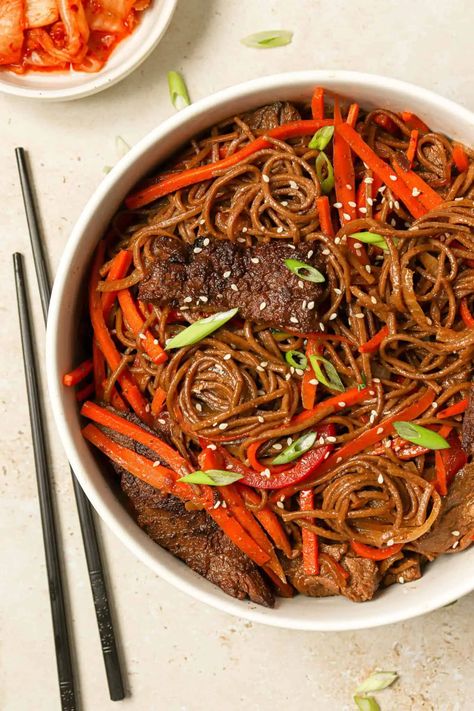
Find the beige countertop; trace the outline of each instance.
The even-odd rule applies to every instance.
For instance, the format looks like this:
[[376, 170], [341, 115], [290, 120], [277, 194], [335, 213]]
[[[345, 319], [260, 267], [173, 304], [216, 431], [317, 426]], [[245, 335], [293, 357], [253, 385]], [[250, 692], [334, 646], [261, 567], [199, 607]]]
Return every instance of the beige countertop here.
[[[116, 161], [115, 136], [119, 134], [133, 144], [173, 111], [166, 88], [167, 69], [183, 71], [193, 100], [252, 77], [293, 69], [340, 68], [384, 74], [418, 83], [474, 109], [474, 86], [471, 66], [474, 7], [470, 1], [388, 0], [383, 3], [342, 0], [181, 0], [169, 30], [157, 50], [133, 75], [107, 92], [72, 103], [44, 104], [0, 96], [0, 220], [1, 280], [0, 321], [3, 361], [0, 383], [1, 450], [0, 513], [0, 708], [4, 711], [48, 711], [59, 708], [53, 644], [10, 255], [16, 249], [26, 253], [35, 311], [38, 348], [43, 356], [43, 330], [14, 159], [14, 147], [21, 144], [30, 151], [53, 270], [57, 264], [75, 219], [103, 175], [103, 167]], [[366, 631], [346, 633], [300, 633], [259, 626], [217, 612], [171, 588], [140, 563], [100, 524], [120, 633], [129, 697], [119, 705], [109, 702], [68, 468], [49, 415], [55, 480], [61, 518], [83, 708], [92, 711], [108, 709], [190, 711], [219, 708], [269, 711], [282, 706], [301, 711], [337, 711], [354, 708], [351, 696], [357, 682], [376, 667], [399, 671], [400, 682], [378, 696], [384, 711], [466, 711], [473, 708], [474, 594], [449, 607], [407, 623]], [[238, 39], [254, 31], [281, 27], [296, 32], [290, 47], [265, 51], [249, 50]]]

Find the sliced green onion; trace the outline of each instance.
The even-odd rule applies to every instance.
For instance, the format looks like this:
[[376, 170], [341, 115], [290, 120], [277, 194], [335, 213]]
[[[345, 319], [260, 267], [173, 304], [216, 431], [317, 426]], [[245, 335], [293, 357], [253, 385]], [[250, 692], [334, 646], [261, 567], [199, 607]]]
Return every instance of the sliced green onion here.
[[290, 44], [293, 36], [293, 32], [285, 30], [276, 30], [272, 31], [263, 31], [249, 35], [241, 39], [241, 43], [252, 48], [274, 48], [284, 46]]
[[[323, 357], [318, 355], [310, 355], [309, 359], [318, 381], [330, 389], [341, 392], [345, 392], [345, 387], [340, 377], [332, 363]], [[324, 366], [325, 373], [324, 374], [320, 363]]]
[[204, 471], [198, 470], [181, 477], [178, 481], [182, 482], [214, 486], [227, 486], [243, 478], [243, 475], [234, 472], [223, 470], [214, 470], [213, 469]]
[[360, 391], [366, 388], [367, 386], [367, 382], [364, 372], [363, 374], [362, 372], [361, 377], [362, 382], [357, 384], [356, 386], [358, 391]]
[[380, 707], [378, 703], [374, 697], [354, 695], [354, 701], [358, 707], [359, 711], [381, 711]]
[[297, 275], [300, 279], [316, 283], [320, 283], [325, 282], [325, 277], [318, 269], [304, 262], [289, 258], [284, 261], [285, 266], [292, 272]]
[[305, 354], [300, 351], [296, 350], [290, 350], [286, 352], [285, 357], [286, 360], [289, 365], [297, 369], [305, 370], [308, 363]]
[[324, 194], [329, 194], [335, 185], [333, 165], [325, 153], [321, 151], [316, 158], [315, 165], [317, 176], [320, 183], [321, 189]]
[[[384, 237], [376, 233], [365, 231], [364, 232], [360, 232], [350, 235], [351, 238], [362, 243], [371, 244], [384, 250], [385, 251], [390, 251], [386, 241]], [[395, 243], [398, 242], [394, 240]]]
[[447, 440], [436, 432], [427, 428], [410, 422], [400, 421], [393, 422], [393, 427], [401, 438], [432, 450], [447, 449], [451, 447]]
[[167, 342], [165, 349], [170, 349], [193, 345], [209, 335], [222, 326], [235, 316], [238, 312], [239, 308], [235, 308], [228, 311], [217, 313], [199, 320], [189, 326]]
[[398, 673], [391, 671], [376, 671], [364, 680], [356, 689], [356, 693], [364, 693], [382, 690], [393, 684], [398, 678]]
[[118, 135], [115, 139], [115, 145], [117, 154], [119, 158], [124, 157], [129, 151], [131, 147], [125, 140], [122, 136]]
[[273, 459], [272, 464], [278, 465], [279, 464], [285, 464], [293, 461], [301, 456], [310, 449], [312, 448], [316, 440], [317, 435], [314, 431], [299, 438], [295, 441], [276, 457]]
[[180, 110], [191, 103], [187, 88], [184, 80], [181, 74], [175, 71], [169, 71], [167, 76], [170, 98], [175, 109]]
[[327, 147], [333, 136], [334, 132], [334, 126], [323, 126], [315, 133], [308, 145], [309, 149], [316, 149], [322, 151]]

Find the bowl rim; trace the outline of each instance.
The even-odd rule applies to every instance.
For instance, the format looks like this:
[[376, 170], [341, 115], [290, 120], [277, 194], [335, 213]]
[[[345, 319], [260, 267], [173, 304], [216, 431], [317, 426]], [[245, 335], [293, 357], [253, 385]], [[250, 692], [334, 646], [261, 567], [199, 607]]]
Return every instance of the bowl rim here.
[[375, 627], [410, 619], [447, 605], [474, 590], [474, 576], [459, 576], [455, 585], [436, 587], [428, 597], [420, 595], [418, 599], [400, 598], [400, 604], [381, 611], [373, 600], [363, 606], [373, 605], [373, 614], [358, 616], [358, 606], [353, 603], [354, 615], [349, 619], [339, 619], [334, 614], [328, 619], [300, 619], [285, 611], [261, 608], [247, 601], [240, 601], [225, 595], [213, 586], [201, 586], [173, 570], [153, 555], [156, 546], [125, 511], [129, 520], [119, 521], [111, 506], [106, 503], [88, 473], [74, 441], [73, 431], [67, 424], [64, 390], [61, 385], [62, 375], [58, 368], [57, 357], [61, 347], [61, 299], [67, 287], [76, 252], [80, 246], [83, 234], [99, 209], [103, 200], [113, 194], [113, 188], [158, 142], [197, 117], [208, 114], [219, 104], [245, 97], [249, 102], [262, 91], [281, 90], [296, 85], [336, 85], [342, 83], [352, 83], [355, 94], [358, 88], [380, 89], [388, 96], [393, 93], [421, 101], [432, 107], [443, 106], [445, 110], [474, 126], [474, 114], [466, 108], [427, 89], [399, 80], [378, 75], [342, 70], [312, 70], [282, 73], [252, 80], [229, 87], [202, 99], [165, 120], [137, 143], [98, 186], [86, 204], [73, 229], [62, 256], [54, 283], [47, 325], [46, 362], [48, 385], [53, 415], [64, 449], [82, 487], [99, 515], [130, 551], [163, 579], [194, 598], [222, 611], [252, 621], [283, 628], [310, 631], [343, 631]]
[[[152, 25], [152, 30], [148, 33], [140, 44], [139, 49], [119, 63], [113, 69], [90, 74], [84, 73], [88, 79], [81, 84], [67, 88], [37, 88], [21, 86], [10, 83], [2, 79], [2, 74], [0, 70], [0, 92], [10, 95], [31, 99], [38, 99], [44, 101], [66, 101], [83, 98], [100, 92], [114, 85], [128, 76], [148, 58], [162, 38], [170, 23], [176, 8], [178, 0], [159, 0], [156, 6], [152, 6], [144, 11], [156, 16], [156, 20]], [[125, 37], [120, 44], [128, 42], [129, 37]], [[134, 36], [132, 31], [130, 38]], [[65, 71], [62, 75], [68, 75]], [[51, 76], [58, 76], [53, 73]]]

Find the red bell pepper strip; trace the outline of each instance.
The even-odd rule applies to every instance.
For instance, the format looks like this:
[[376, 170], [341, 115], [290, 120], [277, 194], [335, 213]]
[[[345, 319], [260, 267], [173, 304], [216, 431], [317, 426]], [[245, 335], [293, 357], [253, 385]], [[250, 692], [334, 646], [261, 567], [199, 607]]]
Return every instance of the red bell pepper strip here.
[[406, 185], [411, 190], [411, 194], [416, 193], [421, 204], [425, 207], [427, 211], [434, 209], [440, 205], [443, 201], [442, 197], [425, 182], [418, 174], [411, 170], [407, 170], [394, 158], [393, 165], [394, 170], [397, 175]]
[[350, 544], [352, 549], [358, 556], [376, 561], [382, 561], [399, 552], [402, 548], [404, 544], [395, 544], [382, 549], [377, 548], [355, 541], [351, 541]]
[[247, 449], [246, 454], [248, 461], [251, 467], [254, 471], [259, 472], [263, 471], [267, 469], [269, 470], [271, 474], [275, 474], [279, 472], [287, 470], [288, 466], [284, 464], [270, 467], [266, 467], [266, 466], [260, 463], [257, 457], [258, 450], [262, 444], [266, 440], [260, 440], [255, 442], [251, 443]]
[[[302, 544], [303, 566], [305, 575], [319, 575], [319, 547], [318, 536], [312, 531], [302, 527], [301, 531], [302, 535]], [[309, 511], [314, 509], [314, 495], [313, 490], [302, 490], [299, 495], [299, 506], [302, 511]]]
[[460, 173], [465, 172], [469, 167], [469, 159], [464, 149], [461, 145], [457, 144], [458, 145], [453, 146], [452, 153], [452, 157], [455, 165], [457, 169]]
[[409, 143], [407, 150], [407, 153], [406, 153], [410, 168], [411, 169], [413, 165], [415, 159], [418, 141], [419, 132], [416, 128], [411, 131]]
[[316, 203], [319, 216], [320, 225], [322, 233], [327, 236], [334, 236], [334, 229], [331, 217], [330, 205], [328, 197], [324, 195], [317, 198]]
[[217, 177], [222, 171], [235, 165], [262, 149], [267, 148], [270, 144], [267, 137], [283, 140], [293, 137], [308, 135], [312, 135], [320, 128], [327, 125], [333, 125], [333, 121], [329, 119], [320, 119], [316, 120], [300, 120], [281, 125], [267, 131], [265, 135], [256, 139], [229, 156], [215, 162], [171, 174], [158, 182], [137, 191], [126, 198], [125, 203], [128, 209], [135, 209], [146, 205], [159, 198], [188, 186]]
[[467, 302], [467, 297], [463, 297], [460, 302], [460, 314], [462, 319], [464, 323], [467, 328], [474, 328], [474, 318], [472, 315]]
[[83, 380], [92, 372], [93, 368], [93, 363], [92, 359], [88, 359], [83, 362], [73, 370], [63, 376], [63, 384], [68, 387], [74, 386], [78, 384]]
[[117, 295], [125, 320], [136, 338], [140, 340], [140, 348], [144, 350], [155, 364], [160, 364], [166, 361], [168, 357], [166, 353], [157, 340], [149, 330], [143, 331], [145, 323], [137, 306], [128, 288], [118, 291]]
[[[390, 447], [396, 454], [398, 458], [404, 461], [410, 460], [418, 456], [428, 453], [429, 449], [420, 445], [416, 445], [408, 442], [400, 437], [395, 437], [390, 442]], [[385, 453], [385, 447], [383, 443], [370, 450], [370, 455], [377, 455]]]
[[407, 126], [411, 129], [416, 129], [422, 133], [426, 133], [430, 132], [430, 129], [425, 122], [422, 121], [417, 115], [413, 113], [408, 111], [404, 111], [401, 115], [402, 119]]
[[376, 352], [379, 348], [383, 340], [388, 336], [389, 332], [388, 326], [384, 326], [370, 339], [365, 343], [360, 345], [358, 349], [360, 353], [372, 353]]
[[426, 210], [423, 205], [417, 198], [413, 196], [411, 191], [406, 184], [396, 176], [390, 166], [378, 156], [354, 129], [344, 122], [335, 126], [336, 135], [340, 134], [362, 161], [364, 161], [368, 166], [379, 178], [384, 184], [389, 185], [392, 191], [399, 199], [403, 201], [414, 217], [418, 218], [425, 214]]
[[465, 412], [468, 406], [469, 402], [469, 398], [465, 398], [449, 406], [444, 409], [439, 411], [436, 416], [439, 419], [449, 418], [461, 414]]
[[308, 362], [307, 368], [305, 370], [302, 377], [301, 390], [301, 397], [302, 405], [305, 410], [310, 410], [314, 407], [317, 389], [317, 381], [315, 377], [315, 374], [310, 362], [310, 356], [320, 354], [323, 348], [316, 341], [308, 339], [306, 349], [306, 355]]
[[449, 449], [435, 451], [436, 485], [438, 493], [443, 496], [447, 495], [449, 487], [458, 471], [467, 463], [467, 455], [462, 446], [457, 432], [451, 426], [445, 425], [438, 431], [440, 435], [446, 438], [450, 446]]
[[312, 118], [315, 120], [324, 119], [324, 89], [321, 87], [316, 87], [313, 94], [311, 102], [311, 108]]

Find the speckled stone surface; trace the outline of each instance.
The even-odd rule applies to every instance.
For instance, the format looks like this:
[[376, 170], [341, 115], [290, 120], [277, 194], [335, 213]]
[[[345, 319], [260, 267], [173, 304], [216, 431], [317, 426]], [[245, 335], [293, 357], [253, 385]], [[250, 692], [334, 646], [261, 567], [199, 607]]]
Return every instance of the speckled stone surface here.
[[[2, 374], [0, 378], [0, 530], [0, 708], [4, 711], [49, 711], [59, 707], [50, 617], [11, 268], [11, 253], [16, 249], [26, 252], [31, 286], [34, 282], [13, 152], [14, 147], [22, 143], [31, 153], [53, 269], [57, 264], [71, 228], [86, 200], [103, 177], [103, 167], [116, 161], [115, 136], [119, 134], [132, 144], [172, 112], [166, 86], [166, 70], [177, 69], [185, 74], [193, 99], [246, 79], [291, 69], [340, 68], [374, 72], [419, 83], [474, 109], [474, 87], [471, 65], [474, 7], [470, 1], [388, 0], [383, 3], [342, 0], [182, 0], [163, 42], [141, 68], [119, 85], [94, 97], [67, 104], [41, 104], [0, 96], [0, 233]], [[120, 631], [129, 697], [118, 706], [108, 699], [69, 472], [49, 415], [53, 447], [53, 460], [73, 618], [82, 706], [87, 711], [112, 709], [186, 711], [213, 709], [265, 711], [283, 706], [300, 711], [340, 711], [354, 708], [351, 696], [357, 682], [376, 667], [399, 671], [401, 681], [378, 697], [384, 711], [467, 711], [474, 708], [473, 640], [474, 594], [454, 605], [408, 623], [367, 631], [333, 634], [291, 632], [254, 625], [217, 612], [177, 592], [133, 558], [117, 539], [100, 525]], [[238, 39], [254, 31], [281, 27], [295, 31], [291, 46], [269, 51], [249, 50]], [[32, 287], [38, 347], [43, 354], [43, 327], [36, 290]]]

